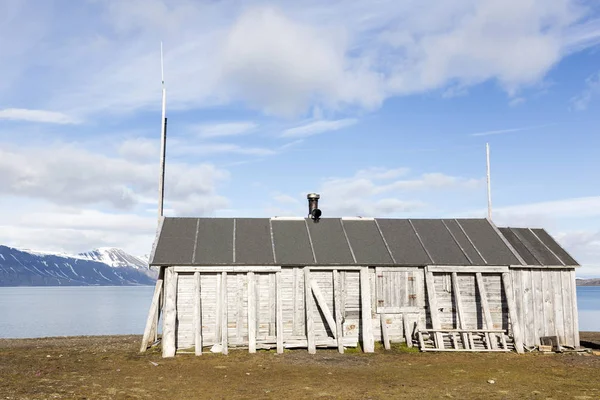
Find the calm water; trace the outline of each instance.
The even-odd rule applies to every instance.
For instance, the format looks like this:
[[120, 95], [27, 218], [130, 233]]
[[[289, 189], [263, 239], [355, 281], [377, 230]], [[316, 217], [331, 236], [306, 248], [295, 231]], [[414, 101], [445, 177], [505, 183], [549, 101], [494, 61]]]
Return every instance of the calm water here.
[[[8, 288], [0, 287], [0, 338], [12, 338], [83, 335], [128, 334], [142, 334], [153, 293], [154, 287], [145, 286], [143, 287], [24, 287]], [[577, 287], [579, 311], [580, 331], [600, 331], [600, 287]]]

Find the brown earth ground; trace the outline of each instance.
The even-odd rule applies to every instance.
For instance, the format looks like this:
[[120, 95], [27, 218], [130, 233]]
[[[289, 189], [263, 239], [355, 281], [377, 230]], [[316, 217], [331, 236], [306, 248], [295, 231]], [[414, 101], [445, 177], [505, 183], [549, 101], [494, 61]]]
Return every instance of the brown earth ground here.
[[[228, 356], [206, 353], [200, 357], [184, 354], [172, 359], [162, 359], [157, 348], [142, 354], [138, 353], [141, 336], [103, 336], [99, 337], [84, 337], [0, 340], [0, 399], [125, 399], [148, 398], [173, 399], [293, 399], [313, 398], [326, 399], [435, 399], [440, 398], [471, 399], [600, 399], [600, 356], [570, 354], [458, 353], [421, 353], [397, 345], [390, 351], [377, 350], [376, 354], [364, 354], [354, 350], [341, 355], [333, 350], [319, 350], [313, 357], [304, 350], [286, 351], [282, 356], [265, 350], [251, 356], [244, 350], [231, 350]], [[600, 333], [582, 333], [582, 340], [600, 341]]]

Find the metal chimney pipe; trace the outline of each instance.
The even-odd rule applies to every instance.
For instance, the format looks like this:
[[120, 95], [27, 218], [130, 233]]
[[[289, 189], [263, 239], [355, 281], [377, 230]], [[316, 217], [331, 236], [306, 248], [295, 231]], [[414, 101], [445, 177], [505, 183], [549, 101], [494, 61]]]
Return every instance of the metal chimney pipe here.
[[316, 193], [310, 193], [307, 195], [309, 210], [308, 217], [316, 221], [318, 221], [322, 213], [320, 209], [318, 207], [318, 202], [320, 198], [320, 195]]

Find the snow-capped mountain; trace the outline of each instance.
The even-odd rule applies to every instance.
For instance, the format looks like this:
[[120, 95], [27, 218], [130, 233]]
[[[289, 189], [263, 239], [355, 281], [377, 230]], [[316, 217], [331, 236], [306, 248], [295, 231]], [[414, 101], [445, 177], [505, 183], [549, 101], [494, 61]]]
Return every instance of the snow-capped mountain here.
[[78, 256], [91, 260], [101, 262], [115, 268], [129, 267], [140, 270], [143, 273], [154, 278], [157, 276], [157, 270], [148, 268], [148, 258], [137, 257], [130, 254], [119, 248], [106, 247], [102, 247], [88, 252], [80, 253]]
[[53, 286], [122, 285], [151, 285], [155, 283], [157, 271], [148, 269], [147, 264], [143, 259], [130, 255], [122, 250], [114, 248], [103, 248], [84, 253], [78, 255], [22, 250], [0, 245], [0, 286]]

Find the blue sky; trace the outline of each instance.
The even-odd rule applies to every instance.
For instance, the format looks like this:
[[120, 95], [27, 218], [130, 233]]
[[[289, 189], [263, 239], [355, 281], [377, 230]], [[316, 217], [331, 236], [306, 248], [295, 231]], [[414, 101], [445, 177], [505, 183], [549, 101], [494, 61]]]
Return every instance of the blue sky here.
[[160, 79], [160, 41], [164, 41], [168, 127], [166, 215], [254, 216], [305, 215], [307, 192], [319, 191], [324, 216], [435, 217], [482, 217], [486, 215], [485, 142], [491, 145], [494, 221], [499, 225], [545, 227], [583, 264], [579, 276], [600, 276], [600, 195], [598, 191], [600, 95], [600, 7], [593, 2], [565, 0], [355, 1], [237, 1], [225, 2], [178, 0], [105, 0], [40, 2], [8, 0], [0, 4], [0, 47], [2, 51], [0, 90], [0, 243], [19, 247], [77, 252], [100, 246], [117, 246], [138, 255], [149, 252], [156, 225], [161, 92]]

